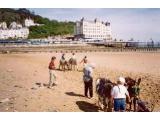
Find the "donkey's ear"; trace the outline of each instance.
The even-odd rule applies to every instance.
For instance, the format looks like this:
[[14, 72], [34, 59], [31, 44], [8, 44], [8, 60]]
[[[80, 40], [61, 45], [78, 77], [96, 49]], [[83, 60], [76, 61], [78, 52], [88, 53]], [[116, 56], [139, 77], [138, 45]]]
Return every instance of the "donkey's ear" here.
[[138, 78], [137, 84], [140, 85], [141, 81], [141, 78]]

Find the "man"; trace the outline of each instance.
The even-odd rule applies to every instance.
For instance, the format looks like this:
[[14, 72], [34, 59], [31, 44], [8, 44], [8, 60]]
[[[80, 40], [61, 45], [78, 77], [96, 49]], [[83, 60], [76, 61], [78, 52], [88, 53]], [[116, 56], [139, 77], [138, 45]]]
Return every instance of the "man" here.
[[54, 55], [51, 59], [50, 63], [49, 64], [49, 68], [48, 66], [49, 70], [49, 74], [50, 76], [48, 88], [50, 88], [54, 85], [52, 84], [55, 84], [56, 79], [55, 70], [55, 63], [56, 57]]
[[65, 54], [63, 53], [61, 57], [61, 61], [65, 61], [66, 59], [65, 58]]
[[116, 112], [120, 112], [118, 111], [123, 112], [126, 110], [126, 97], [128, 97], [129, 102], [130, 100], [129, 94], [126, 87], [124, 86], [125, 80], [123, 77], [119, 77], [117, 81], [117, 85], [113, 87], [112, 91], [111, 92], [112, 99], [114, 100], [114, 111]]
[[93, 96], [93, 80], [92, 73], [93, 75], [93, 70], [95, 67], [96, 66], [92, 63], [93, 64], [89, 64], [84, 67], [83, 72], [84, 76], [83, 74], [84, 86], [84, 91], [85, 89], [84, 93], [87, 98], [88, 96], [88, 90], [89, 92], [90, 98], [94, 97]]
[[76, 57], [75, 53], [72, 53], [72, 56], [70, 60], [69, 61], [71, 65], [71, 70], [73, 66], [74, 71], [75, 70], [78, 70]]

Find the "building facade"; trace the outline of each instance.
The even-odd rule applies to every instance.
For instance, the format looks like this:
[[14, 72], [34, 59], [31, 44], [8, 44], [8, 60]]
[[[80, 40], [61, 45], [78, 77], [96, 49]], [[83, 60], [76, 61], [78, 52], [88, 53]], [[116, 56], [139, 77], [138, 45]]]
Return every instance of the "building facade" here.
[[27, 28], [22, 28], [20, 29], [12, 29], [4, 30], [0, 30], [0, 39], [19, 39], [17, 38], [27, 39], [29, 34], [29, 29]]
[[29, 18], [28, 18], [26, 19], [25, 19], [24, 23], [26, 27], [35, 26], [40, 26], [40, 24], [36, 23], [33, 22], [35, 21]]
[[20, 24], [15, 23], [17, 22], [12, 22], [9, 26], [9, 28], [7, 28], [7, 24], [4, 22], [2, 23], [0, 23], [0, 39], [16, 39], [20, 38], [23, 39], [27, 39], [29, 34], [29, 29], [26, 27], [22, 27], [22, 25]]
[[90, 21], [86, 20], [83, 18], [79, 21], [77, 21], [74, 29], [75, 38], [80, 39], [78, 38], [82, 38], [82, 39], [90, 41], [95, 40], [100, 40], [107, 41], [112, 39], [111, 34], [111, 29], [110, 24], [109, 22], [105, 22], [105, 23], [96, 19], [94, 21]]
[[2, 22], [1, 24], [0, 22], [0, 29], [4, 30], [7, 29], [7, 25], [6, 22]]
[[27, 39], [29, 34], [29, 28], [27, 27], [34, 26], [39, 26], [44, 24], [42, 24], [34, 23], [34, 20], [33, 20], [29, 18], [27, 18], [26, 20], [25, 18], [24, 25], [23, 27], [22, 25], [15, 22], [12, 22], [7, 29], [7, 25], [6, 22], [4, 22], [0, 23], [0, 39], [20, 39], [18, 38], [23, 39]]

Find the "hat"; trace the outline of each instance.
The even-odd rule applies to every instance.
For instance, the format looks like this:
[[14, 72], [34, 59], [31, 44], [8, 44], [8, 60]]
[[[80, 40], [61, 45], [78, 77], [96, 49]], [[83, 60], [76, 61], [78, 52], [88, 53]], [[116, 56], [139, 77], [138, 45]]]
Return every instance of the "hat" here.
[[95, 64], [93, 63], [88, 63], [84, 65], [86, 66], [84, 67], [89, 68], [95, 68]]
[[121, 77], [119, 77], [117, 81], [120, 81], [123, 85], [125, 82], [125, 78]]
[[89, 66], [93, 68], [95, 68], [96, 64], [95, 66], [95, 63], [90, 63]]

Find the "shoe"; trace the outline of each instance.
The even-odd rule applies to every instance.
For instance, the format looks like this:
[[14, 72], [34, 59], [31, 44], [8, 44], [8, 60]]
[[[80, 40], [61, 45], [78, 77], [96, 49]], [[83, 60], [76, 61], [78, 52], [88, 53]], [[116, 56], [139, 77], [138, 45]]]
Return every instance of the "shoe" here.
[[54, 82], [52, 85], [53, 88], [53, 86], [57, 86], [56, 82], [55, 84]]
[[49, 86], [47, 88], [51, 89], [53, 87]]
[[93, 97], [88, 97], [90, 99]]
[[86, 95], [84, 96], [88, 98], [88, 96]]

